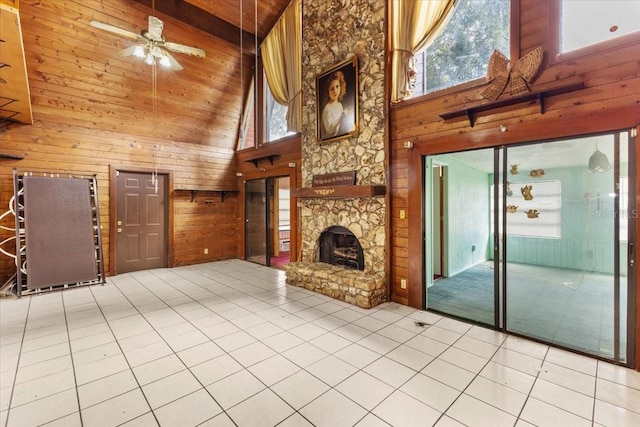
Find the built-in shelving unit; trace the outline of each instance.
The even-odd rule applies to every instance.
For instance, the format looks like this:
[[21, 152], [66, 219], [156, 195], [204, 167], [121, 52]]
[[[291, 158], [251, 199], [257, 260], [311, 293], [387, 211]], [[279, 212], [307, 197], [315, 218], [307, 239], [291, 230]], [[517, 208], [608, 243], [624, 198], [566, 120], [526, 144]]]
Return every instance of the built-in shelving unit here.
[[497, 100], [473, 106], [466, 107], [462, 109], [441, 113], [440, 117], [446, 120], [454, 118], [466, 116], [468, 118], [470, 126], [474, 126], [477, 113], [492, 110], [525, 102], [538, 101], [540, 109], [540, 114], [544, 114], [545, 110], [545, 98], [583, 89], [585, 83], [579, 82], [571, 84], [541, 91], [534, 92], [509, 98]]

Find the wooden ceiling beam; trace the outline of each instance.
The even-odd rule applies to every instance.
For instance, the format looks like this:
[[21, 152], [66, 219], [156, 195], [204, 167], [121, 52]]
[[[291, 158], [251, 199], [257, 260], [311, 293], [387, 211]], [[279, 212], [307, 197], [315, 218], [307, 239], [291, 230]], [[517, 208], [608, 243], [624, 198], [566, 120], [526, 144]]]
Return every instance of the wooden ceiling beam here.
[[[256, 51], [256, 41], [254, 35], [246, 31], [242, 30], [242, 38], [240, 37], [241, 29], [213, 15], [208, 12], [182, 0], [165, 0], [157, 2], [153, 2], [153, 0], [132, 0], [150, 8], [155, 5], [155, 10], [179, 20], [208, 33], [216, 37], [240, 47], [242, 44], [243, 54], [255, 55]], [[262, 40], [258, 38], [258, 46]]]

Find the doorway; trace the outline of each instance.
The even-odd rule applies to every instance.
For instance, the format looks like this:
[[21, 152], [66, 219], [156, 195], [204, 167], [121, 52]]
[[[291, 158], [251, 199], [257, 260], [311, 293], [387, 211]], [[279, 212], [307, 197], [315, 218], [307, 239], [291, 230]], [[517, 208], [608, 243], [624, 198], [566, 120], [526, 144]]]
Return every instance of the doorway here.
[[432, 187], [431, 192], [433, 200], [432, 204], [433, 208], [432, 214], [433, 246], [432, 244], [433, 252], [433, 279], [434, 281], [443, 276], [444, 266], [444, 253], [445, 249], [444, 244], [446, 240], [443, 236], [445, 230], [444, 223], [445, 198], [443, 190], [446, 171], [446, 165], [434, 163], [432, 170]]
[[436, 254], [439, 240], [444, 240], [446, 269], [438, 280], [433, 280], [438, 256], [425, 254], [426, 308], [583, 353], [625, 364], [633, 363], [635, 338], [632, 312], [635, 299], [634, 268], [631, 253], [635, 245], [635, 193], [635, 142], [626, 131], [597, 135], [429, 156], [425, 158], [425, 188], [435, 192], [436, 170], [446, 163], [447, 179], [443, 181], [442, 197], [446, 199], [443, 231], [438, 232], [435, 217], [440, 215], [440, 203], [436, 195], [425, 195], [425, 220], [426, 250]]
[[168, 189], [167, 182], [169, 177], [165, 174], [157, 174], [155, 181], [151, 173], [120, 171], [115, 171], [115, 232], [110, 234], [115, 236], [115, 270], [117, 274], [148, 269], [168, 267]]
[[249, 261], [276, 268], [281, 268], [291, 261], [290, 250], [290, 229], [291, 225], [290, 204], [290, 176], [280, 176], [249, 180], [245, 182], [245, 257]]

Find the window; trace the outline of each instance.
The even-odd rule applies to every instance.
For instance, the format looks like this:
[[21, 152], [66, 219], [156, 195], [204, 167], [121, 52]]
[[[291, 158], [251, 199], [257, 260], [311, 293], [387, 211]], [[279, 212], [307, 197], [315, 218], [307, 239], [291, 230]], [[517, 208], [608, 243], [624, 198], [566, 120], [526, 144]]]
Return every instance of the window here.
[[640, 30], [640, 2], [627, 0], [592, 0], [587, 2], [575, 0], [562, 0], [559, 12], [560, 23], [559, 52], [563, 53], [636, 32]]
[[264, 95], [265, 105], [265, 142], [271, 142], [277, 140], [286, 136], [295, 134], [295, 132], [288, 132], [286, 116], [288, 108], [276, 102], [272, 95], [266, 80], [266, 78], [263, 78], [265, 91], [265, 97]]
[[249, 148], [255, 147], [255, 110], [254, 112], [255, 97], [254, 80], [252, 78], [245, 102], [238, 142], [237, 150], [241, 150]]
[[488, 62], [493, 50], [498, 49], [508, 57], [510, 50], [510, 0], [465, 0], [457, 3], [452, 16], [441, 33], [427, 49], [416, 55], [416, 75], [415, 88], [411, 96], [417, 96], [449, 87], [485, 76]]
[[[506, 194], [507, 233], [511, 236], [548, 238], [553, 239], [560, 239], [562, 222], [561, 213], [562, 202], [561, 193], [561, 181], [555, 180], [551, 181], [519, 182], [508, 185]], [[521, 188], [535, 187], [535, 202], [524, 199], [520, 196]], [[493, 197], [494, 186], [491, 184], [491, 207], [495, 201]], [[491, 215], [491, 229], [493, 233], [493, 209]], [[501, 184], [498, 191], [502, 194], [503, 188]]]
[[619, 240], [627, 243], [629, 239], [629, 230], [628, 223], [630, 218], [634, 219], [637, 218], [637, 212], [635, 209], [629, 210], [629, 179], [625, 177], [626, 178], [620, 178], [619, 198], [619, 210], [620, 214], [619, 229]]

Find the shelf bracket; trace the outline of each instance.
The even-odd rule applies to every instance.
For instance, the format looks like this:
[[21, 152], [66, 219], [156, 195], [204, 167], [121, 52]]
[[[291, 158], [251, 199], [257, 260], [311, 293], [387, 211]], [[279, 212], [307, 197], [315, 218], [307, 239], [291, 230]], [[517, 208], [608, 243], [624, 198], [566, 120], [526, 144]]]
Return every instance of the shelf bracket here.
[[474, 109], [469, 109], [467, 110], [466, 111], [467, 116], [470, 126], [470, 127], [474, 127], [475, 121], [473, 110]]

